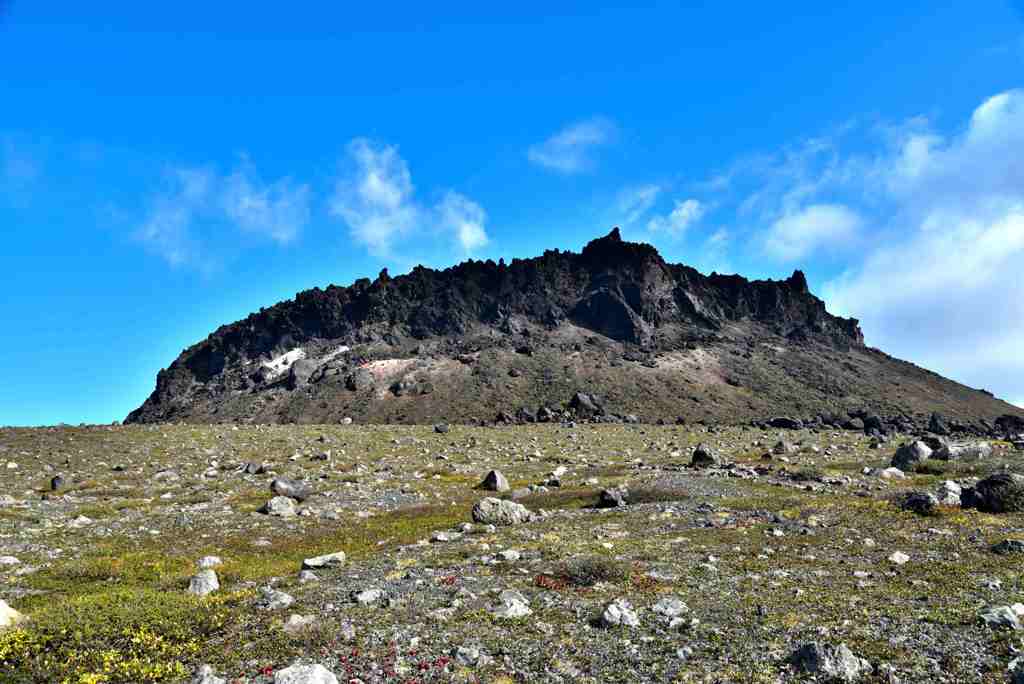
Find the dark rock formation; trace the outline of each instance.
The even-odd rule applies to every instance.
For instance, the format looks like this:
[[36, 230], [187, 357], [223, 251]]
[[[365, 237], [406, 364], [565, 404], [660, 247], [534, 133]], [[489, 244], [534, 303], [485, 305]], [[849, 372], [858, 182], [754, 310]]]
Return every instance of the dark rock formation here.
[[[1024, 415], [1007, 404], [866, 347], [856, 320], [831, 316], [799, 270], [784, 281], [748, 280], [738, 275], [702, 274], [689, 266], [666, 263], [651, 245], [624, 242], [616, 229], [576, 253], [553, 250], [535, 258], [506, 262], [471, 261], [440, 271], [418, 267], [406, 275], [359, 279], [349, 287], [316, 288], [215, 331], [158, 374], [155, 391], [127, 422], [336, 422], [349, 417], [359, 422], [477, 422], [498, 415], [502, 422], [550, 421], [566, 415], [606, 422], [667, 419], [743, 422], [790, 415], [784, 427], [817, 424], [821, 414], [840, 424], [863, 424], [883, 435], [890, 425], [927, 425], [929, 414], [940, 412], [965, 430], [988, 434], [980, 420]], [[893, 394], [892, 380], [902, 388]]]

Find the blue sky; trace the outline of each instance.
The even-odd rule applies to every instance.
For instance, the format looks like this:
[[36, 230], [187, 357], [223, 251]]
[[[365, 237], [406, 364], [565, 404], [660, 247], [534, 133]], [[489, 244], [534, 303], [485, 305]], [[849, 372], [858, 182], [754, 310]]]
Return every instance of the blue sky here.
[[1024, 125], [1024, 2], [864, 2], [844, 9], [816, 3], [557, 3], [409, 3], [373, 8], [341, 3], [79, 3], [0, 0], [0, 290], [3, 294], [1, 425], [120, 420], [150, 393], [158, 370], [218, 326], [309, 288], [424, 264], [441, 267], [462, 259], [531, 256], [549, 248], [575, 249], [618, 223], [627, 238], [650, 241], [670, 260], [753, 277], [785, 277], [799, 266], [833, 311], [861, 318], [870, 344], [1024, 405]]

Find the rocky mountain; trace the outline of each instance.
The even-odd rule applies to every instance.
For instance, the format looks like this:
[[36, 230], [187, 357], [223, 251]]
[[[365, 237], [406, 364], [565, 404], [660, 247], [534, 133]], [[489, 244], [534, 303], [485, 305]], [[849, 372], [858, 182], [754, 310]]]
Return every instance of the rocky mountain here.
[[344, 421], [387, 423], [522, 421], [575, 419], [743, 423], [775, 420], [776, 424], [807, 422], [873, 429], [926, 427], [987, 433], [1017, 425], [1024, 412], [1002, 401], [865, 346], [857, 320], [831, 316], [799, 270], [785, 281], [749, 280], [737, 275], [703, 274], [688, 266], [667, 263], [651, 245], [623, 242], [617, 229], [576, 253], [551, 250], [536, 258], [506, 262], [470, 261], [442, 271], [418, 267], [405, 276], [358, 280], [348, 287], [315, 288], [222, 328], [188, 349], [158, 375], [155, 392], [126, 420], [138, 423], [170, 421], [194, 422], [325, 423]]

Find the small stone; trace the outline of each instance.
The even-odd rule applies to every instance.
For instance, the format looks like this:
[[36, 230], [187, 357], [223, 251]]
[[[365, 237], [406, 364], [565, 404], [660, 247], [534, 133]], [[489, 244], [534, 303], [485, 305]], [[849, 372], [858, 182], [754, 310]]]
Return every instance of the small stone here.
[[299, 582], [304, 583], [318, 581], [319, 577], [311, 570], [301, 570], [298, 575]]
[[889, 467], [879, 471], [878, 476], [882, 479], [890, 480], [895, 479], [906, 479], [906, 474], [898, 468], [894, 467]]
[[491, 613], [496, 617], [502, 619], [516, 619], [528, 616], [532, 614], [532, 612], [525, 597], [520, 592], [509, 590], [504, 590], [499, 596], [499, 605], [491, 609]]
[[222, 565], [222, 559], [217, 556], [205, 556], [199, 560], [197, 564], [200, 569], [207, 569], [217, 567]]
[[670, 619], [678, 617], [689, 610], [687, 605], [677, 598], [671, 597], [666, 597], [661, 599], [652, 607], [652, 611], [656, 614]]
[[988, 626], [996, 629], [1007, 628], [1017, 631], [1022, 628], [1019, 615], [1009, 606], [997, 606], [989, 609], [980, 615], [981, 621]]
[[333, 553], [305, 559], [302, 564], [302, 568], [308, 570], [332, 567], [343, 564], [346, 560], [346, 556], [345, 552], [340, 551]]
[[287, 668], [277, 671], [274, 676], [274, 684], [339, 684], [335, 675], [322, 665], [318, 664], [310, 665], [303, 665], [295, 664]]
[[293, 517], [297, 515], [297, 511], [294, 500], [285, 496], [275, 496], [266, 503], [259, 511], [264, 514], [277, 517]]
[[279, 497], [287, 497], [299, 502], [305, 501], [311, 494], [311, 489], [304, 483], [298, 481], [285, 478], [276, 478], [271, 482], [270, 491]]
[[358, 592], [353, 592], [352, 599], [355, 603], [362, 605], [368, 605], [373, 604], [379, 601], [383, 598], [383, 591], [376, 589], [366, 589]]
[[639, 627], [639, 618], [629, 602], [623, 598], [618, 598], [605, 606], [604, 610], [601, 616], [601, 624], [606, 627], [620, 626], [631, 627]]
[[291, 614], [283, 625], [283, 629], [286, 633], [294, 635], [309, 629], [316, 624], [316, 617], [311, 615], [307, 615]]
[[432, 534], [431, 541], [438, 543], [443, 543], [456, 541], [462, 538], [462, 533], [451, 531], [437, 531]]
[[462, 665], [467, 666], [471, 666], [476, 664], [480, 657], [480, 649], [473, 647], [460, 646], [455, 650], [454, 655], [455, 660]]
[[888, 557], [888, 561], [896, 565], [902, 565], [906, 563], [910, 560], [910, 557], [904, 553], [897, 550]]
[[294, 598], [290, 595], [282, 591], [276, 590], [271, 587], [263, 587], [261, 590], [261, 595], [257, 602], [257, 607], [266, 610], [279, 610], [291, 606], [294, 602]]
[[226, 684], [226, 680], [223, 678], [217, 677], [212, 666], [204, 664], [197, 669], [190, 683], [191, 684]]

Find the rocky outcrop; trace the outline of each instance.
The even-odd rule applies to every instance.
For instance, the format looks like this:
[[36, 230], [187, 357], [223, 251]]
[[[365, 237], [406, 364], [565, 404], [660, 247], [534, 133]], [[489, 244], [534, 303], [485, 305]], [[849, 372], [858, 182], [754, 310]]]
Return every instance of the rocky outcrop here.
[[[831, 316], [799, 270], [786, 280], [749, 280], [737, 275], [703, 274], [685, 265], [667, 263], [651, 245], [625, 242], [616, 229], [576, 253], [552, 250], [532, 259], [469, 261], [441, 271], [420, 267], [395, 278], [383, 270], [376, 280], [360, 279], [348, 287], [315, 288], [218, 330], [185, 351], [157, 377], [155, 392], [127, 418], [127, 422], [337, 422], [348, 417], [360, 422], [467, 422], [509, 416], [512, 422], [556, 419], [564, 413], [600, 421], [686, 419], [740, 422], [794, 413], [805, 420], [820, 413], [866, 421], [883, 412], [905, 420], [910, 413], [951, 415], [950, 427], [1014, 412], [1012, 407], [867, 348], [856, 320]], [[909, 380], [910, 398], [893, 401], [888, 379]]]

